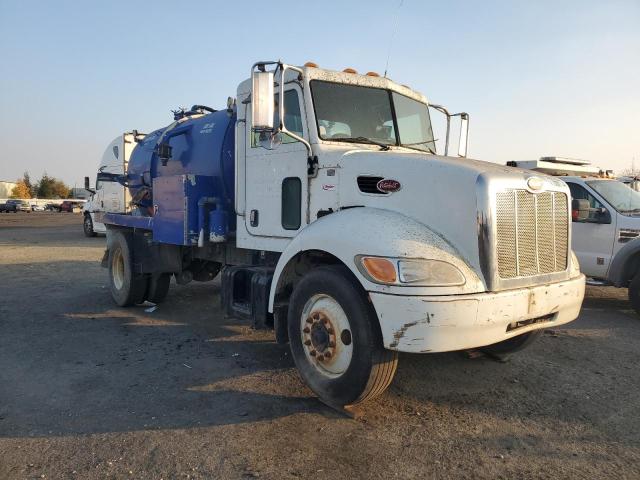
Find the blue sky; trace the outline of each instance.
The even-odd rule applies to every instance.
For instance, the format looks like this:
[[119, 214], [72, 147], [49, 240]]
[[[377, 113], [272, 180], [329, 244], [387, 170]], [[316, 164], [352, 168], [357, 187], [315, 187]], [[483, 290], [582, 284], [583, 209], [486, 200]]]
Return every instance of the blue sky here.
[[312, 60], [326, 68], [383, 72], [391, 41], [389, 77], [424, 93], [432, 101], [471, 115], [470, 157], [497, 162], [555, 154], [590, 159], [604, 168], [630, 168], [633, 156], [640, 169], [640, 0], [580, 1], [405, 1], [399, 10], [398, 1], [246, 2], [176, 2], [18, 1], [0, 0], [0, 146], [0, 180], [17, 179], [26, 168], [36, 178], [44, 171], [80, 186], [84, 175], [93, 176], [106, 145], [121, 132], [133, 129], [148, 131], [171, 122], [170, 109], [198, 103], [222, 109], [255, 60], [278, 59], [297, 65]]

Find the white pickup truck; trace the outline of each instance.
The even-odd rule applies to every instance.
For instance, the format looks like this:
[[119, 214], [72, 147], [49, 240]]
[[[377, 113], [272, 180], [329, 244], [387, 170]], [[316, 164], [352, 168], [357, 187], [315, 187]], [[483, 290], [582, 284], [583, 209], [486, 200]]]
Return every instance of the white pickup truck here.
[[572, 247], [579, 260], [581, 271], [591, 279], [587, 283], [628, 288], [629, 298], [634, 309], [640, 314], [640, 193], [595, 167], [586, 161], [559, 157], [543, 157], [537, 160], [508, 162], [508, 166], [514, 166], [557, 176], [569, 186], [572, 198]]

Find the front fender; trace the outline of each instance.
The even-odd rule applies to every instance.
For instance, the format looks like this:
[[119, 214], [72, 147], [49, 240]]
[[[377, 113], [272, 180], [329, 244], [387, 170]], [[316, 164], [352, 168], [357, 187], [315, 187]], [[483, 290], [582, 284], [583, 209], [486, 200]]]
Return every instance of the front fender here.
[[608, 276], [608, 280], [617, 287], [626, 287], [628, 282], [635, 273], [636, 268], [640, 266], [632, 260], [636, 255], [640, 254], [640, 238], [636, 238], [628, 242], [618, 251], [613, 260], [609, 269]]
[[[477, 274], [446, 239], [426, 226], [400, 213], [382, 209], [359, 207], [339, 211], [321, 218], [302, 230], [288, 245], [280, 257], [275, 270], [269, 300], [269, 312], [273, 311], [274, 299], [280, 283], [280, 278], [290, 261], [302, 252], [315, 250], [331, 254], [348, 267], [366, 291], [402, 295], [440, 295], [463, 294], [482, 292], [486, 290], [482, 277]], [[381, 285], [370, 281], [362, 275], [356, 266], [355, 259], [356, 255], [364, 255], [432, 259], [443, 260], [456, 266], [463, 274], [466, 280], [464, 285], [452, 287], [413, 287]]]

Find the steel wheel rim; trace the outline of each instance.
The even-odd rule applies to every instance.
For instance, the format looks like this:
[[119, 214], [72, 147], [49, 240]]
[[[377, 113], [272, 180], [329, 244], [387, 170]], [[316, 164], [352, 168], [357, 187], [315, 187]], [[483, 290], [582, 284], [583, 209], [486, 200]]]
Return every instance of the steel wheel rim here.
[[312, 295], [303, 308], [300, 320], [300, 331], [302, 346], [308, 362], [322, 375], [329, 378], [336, 378], [345, 373], [351, 363], [353, 355], [353, 342], [351, 338], [351, 329], [348, 317], [338, 302], [330, 296], [325, 294]]
[[85, 229], [88, 233], [91, 229], [91, 222], [89, 217], [85, 217], [84, 226], [85, 224]]
[[121, 249], [117, 249], [113, 255], [112, 266], [112, 276], [114, 285], [117, 290], [121, 290], [124, 285], [124, 260]]

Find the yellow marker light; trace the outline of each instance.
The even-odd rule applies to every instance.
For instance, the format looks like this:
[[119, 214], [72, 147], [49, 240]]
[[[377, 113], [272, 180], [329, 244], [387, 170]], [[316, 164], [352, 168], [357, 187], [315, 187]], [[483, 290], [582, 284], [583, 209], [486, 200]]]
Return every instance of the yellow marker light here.
[[357, 71], [355, 69], [351, 68], [345, 68], [343, 71], [344, 73], [357, 74]]
[[376, 72], [370, 71], [366, 73], [367, 76], [378, 77], [380, 77], [380, 75]]
[[378, 257], [363, 257], [361, 260], [362, 265], [371, 278], [380, 283], [395, 283], [397, 278], [396, 270], [393, 262], [387, 259]]
[[318, 68], [318, 65], [316, 63], [309, 61], [304, 64], [304, 67], [314, 68]]

